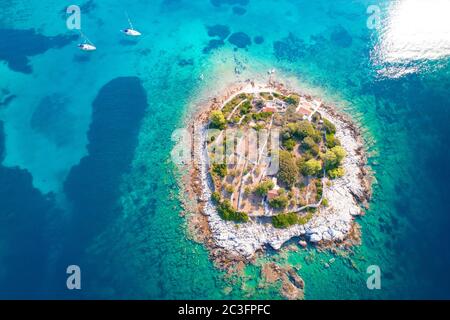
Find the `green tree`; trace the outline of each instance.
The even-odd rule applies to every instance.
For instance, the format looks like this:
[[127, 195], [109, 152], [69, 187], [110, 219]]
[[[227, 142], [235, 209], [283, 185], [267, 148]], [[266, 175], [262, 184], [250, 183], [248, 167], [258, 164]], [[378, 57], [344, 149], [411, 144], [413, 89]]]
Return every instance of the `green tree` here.
[[295, 140], [293, 139], [286, 139], [288, 140], [284, 140], [282, 144], [283, 144], [283, 148], [284, 146], [288, 151], [292, 151], [294, 148], [296, 144]]
[[219, 204], [221, 200], [221, 197], [219, 192], [213, 192], [211, 196], [211, 200], [212, 200], [214, 204]]
[[298, 105], [299, 101], [299, 98], [296, 96], [288, 96], [290, 97], [286, 97], [283, 99], [287, 104], [292, 105], [296, 105], [294, 106]]
[[320, 150], [319, 146], [314, 140], [314, 139], [308, 136], [309, 137], [304, 138], [303, 141], [302, 145], [305, 150], [309, 150], [315, 156], [317, 156], [319, 154]]
[[212, 169], [213, 174], [215, 174], [220, 177], [223, 178], [227, 175], [227, 165], [225, 164], [213, 164]]
[[295, 212], [292, 212], [288, 213], [282, 213], [272, 218], [272, 224], [277, 228], [286, 228], [293, 225], [297, 224], [299, 220], [298, 221], [298, 216]]
[[228, 199], [227, 199], [222, 202], [222, 203], [218, 205], [217, 209], [219, 214], [224, 220], [228, 221], [241, 222], [245, 222], [249, 221], [249, 219], [248, 214], [243, 212], [239, 212], [233, 209], [231, 203]]
[[316, 123], [320, 121], [321, 119], [322, 118], [320, 113], [319, 112], [315, 112], [312, 116], [312, 121]]
[[322, 154], [322, 158], [324, 161], [326, 170], [331, 170], [337, 168], [342, 162], [346, 155], [346, 153], [345, 149], [340, 146], [336, 146], [329, 150], [323, 155]]
[[331, 150], [336, 156], [338, 164], [340, 164], [342, 161], [346, 156], [346, 152], [344, 148], [340, 146], [336, 146], [331, 149]]
[[328, 170], [335, 168], [338, 163], [338, 160], [336, 155], [332, 150], [328, 150], [325, 154], [322, 155], [322, 159], [324, 160], [325, 168]]
[[328, 171], [327, 170], [327, 174], [330, 179], [334, 179], [339, 178], [343, 176], [344, 176], [345, 172], [344, 168], [340, 167], [332, 169]]
[[319, 175], [322, 169], [322, 164], [319, 160], [311, 159], [307, 161], [306, 161], [303, 166], [302, 168], [303, 170], [302, 171], [303, 175], [308, 176], [314, 176]]
[[225, 191], [230, 194], [234, 193], [235, 190], [234, 189], [233, 185], [230, 184], [226, 185], [225, 190]]
[[323, 121], [323, 126], [328, 134], [335, 134], [336, 132], [336, 128], [334, 124], [329, 121], [329, 120], [324, 118]]
[[248, 101], [243, 102], [240, 107], [239, 110], [240, 108], [240, 113], [241, 115], [245, 115], [249, 113], [252, 108], [252, 107], [251, 103], [247, 100]]
[[223, 111], [217, 110], [215, 110], [211, 112], [210, 120], [211, 122], [211, 126], [214, 128], [222, 130], [225, 129], [226, 125], [226, 121], [225, 117], [222, 112]]
[[267, 195], [268, 191], [273, 189], [274, 188], [274, 184], [271, 180], [267, 179], [266, 180], [260, 183], [255, 189], [255, 193], [260, 196], [262, 197], [266, 195]]
[[289, 203], [289, 200], [287, 196], [285, 195], [281, 195], [273, 199], [269, 202], [269, 205], [273, 208], [277, 209], [281, 209], [286, 208]]
[[316, 132], [314, 131], [316, 131], [313, 126], [309, 121], [305, 120], [304, 120], [296, 123], [295, 134], [298, 138], [302, 140], [308, 136], [314, 136]]
[[326, 146], [331, 149], [332, 148], [338, 145], [340, 145], [340, 142], [338, 138], [336, 138], [334, 134], [330, 133], [331, 134], [326, 134]]
[[281, 150], [279, 153], [279, 167], [278, 178], [284, 183], [290, 187], [294, 185], [298, 178], [299, 173], [298, 168], [296, 164], [295, 157], [291, 153], [287, 151]]

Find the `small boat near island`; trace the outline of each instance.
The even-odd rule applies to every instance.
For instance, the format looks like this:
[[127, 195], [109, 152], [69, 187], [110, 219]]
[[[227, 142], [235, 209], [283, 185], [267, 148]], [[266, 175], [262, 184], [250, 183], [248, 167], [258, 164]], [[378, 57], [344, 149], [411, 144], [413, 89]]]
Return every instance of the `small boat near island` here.
[[82, 43], [84, 44], [79, 44], [78, 47], [80, 50], [85, 51], [95, 51], [96, 49], [97, 48], [93, 45], [88, 43]]
[[138, 37], [142, 35], [139, 31], [135, 30], [131, 21], [128, 15], [129, 14], [126, 14], [129, 24], [130, 27], [125, 29], [121, 30], [121, 32], [128, 36], [134, 37]]
[[97, 50], [96, 46], [82, 33], [80, 32], [82, 37], [86, 40], [83, 43], [79, 44], [78, 43], [78, 48], [83, 51], [93, 51]]

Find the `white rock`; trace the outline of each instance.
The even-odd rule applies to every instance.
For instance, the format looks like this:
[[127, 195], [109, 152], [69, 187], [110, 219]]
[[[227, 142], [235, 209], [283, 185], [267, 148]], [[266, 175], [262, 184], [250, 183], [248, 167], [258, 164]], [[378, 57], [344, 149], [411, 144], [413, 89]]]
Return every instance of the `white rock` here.
[[313, 233], [315, 234], [310, 235], [310, 239], [309, 237], [310, 242], [315, 243], [319, 242], [323, 239], [322, 238], [319, 234]]

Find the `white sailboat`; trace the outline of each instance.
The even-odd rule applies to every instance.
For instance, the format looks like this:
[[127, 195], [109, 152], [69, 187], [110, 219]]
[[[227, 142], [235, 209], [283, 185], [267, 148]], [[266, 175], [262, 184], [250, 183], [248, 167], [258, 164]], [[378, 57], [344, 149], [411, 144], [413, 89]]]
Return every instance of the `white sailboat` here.
[[83, 43], [79, 44], [78, 43], [78, 48], [83, 51], [94, 51], [97, 49], [93, 43], [82, 33], [80, 31], [81, 36], [85, 39]]
[[141, 33], [139, 31], [135, 30], [129, 17], [128, 14], [126, 14], [129, 24], [130, 27], [126, 29], [120, 31], [126, 34], [124, 35], [135, 37], [141, 36]]

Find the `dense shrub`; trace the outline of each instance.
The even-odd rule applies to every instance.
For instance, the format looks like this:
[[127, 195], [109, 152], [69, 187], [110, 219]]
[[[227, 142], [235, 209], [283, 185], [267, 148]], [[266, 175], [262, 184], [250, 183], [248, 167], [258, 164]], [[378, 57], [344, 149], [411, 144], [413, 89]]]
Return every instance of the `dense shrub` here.
[[289, 227], [298, 223], [298, 217], [297, 213], [292, 212], [290, 213], [283, 213], [276, 216], [272, 217], [272, 224], [277, 228], [285, 228]]
[[224, 178], [227, 174], [227, 165], [225, 164], [213, 164], [212, 169], [212, 173], [222, 178]]
[[345, 149], [340, 146], [336, 146], [331, 149], [327, 151], [323, 156], [322, 154], [322, 158], [324, 161], [326, 170], [331, 170], [337, 168], [342, 162], [346, 155], [346, 153]]
[[340, 142], [338, 138], [336, 138], [334, 134], [330, 133], [328, 134], [326, 134], [326, 146], [331, 149], [332, 148], [336, 146], [340, 145]]
[[326, 170], [330, 170], [334, 168], [338, 165], [337, 157], [335, 153], [330, 150], [329, 150], [324, 154], [322, 155], [322, 159], [323, 159]]
[[290, 97], [285, 97], [283, 100], [289, 105], [294, 105], [294, 106], [298, 105], [299, 101], [299, 98], [296, 96], [288, 96]]
[[316, 176], [320, 174], [322, 170], [322, 164], [319, 160], [311, 159], [303, 163], [301, 170], [302, 168], [302, 174], [306, 176]]
[[320, 113], [319, 112], [315, 112], [312, 116], [312, 121], [316, 123], [320, 121], [321, 119], [322, 118]]
[[246, 102], [243, 102], [239, 108], [240, 112], [241, 115], [245, 115], [249, 113], [252, 108], [252, 106], [250, 102], [248, 101], [244, 101]]
[[289, 213], [283, 213], [276, 216], [272, 217], [272, 224], [277, 228], [287, 228], [296, 224], [304, 225], [305, 224], [310, 221], [313, 216], [313, 212], [309, 212], [304, 215], [300, 215], [300, 213], [291, 212]]
[[223, 202], [218, 205], [217, 209], [219, 214], [222, 218], [223, 219], [227, 221], [232, 221], [240, 223], [243, 222], [248, 222], [249, 220], [248, 214], [244, 212], [239, 212], [233, 209], [229, 200], [224, 200]]
[[336, 146], [332, 148], [331, 151], [336, 155], [338, 164], [341, 164], [342, 160], [346, 157], [346, 152], [344, 148], [340, 146]]
[[321, 197], [322, 199], [323, 191], [323, 186], [321, 180], [317, 180], [319, 181], [316, 181], [316, 201], [320, 201]]
[[309, 222], [313, 216], [313, 212], [315, 211], [307, 211], [309, 212], [302, 216], [299, 216], [298, 218], [298, 222], [296, 222], [300, 225], [303, 225]]
[[222, 130], [225, 129], [227, 123], [225, 117], [222, 112], [223, 111], [217, 110], [211, 112], [210, 120], [211, 122], [211, 127], [214, 128]]
[[232, 194], [235, 190], [233, 186], [229, 184], [230, 185], [226, 185], [225, 190], [227, 193]]
[[296, 123], [294, 128], [294, 134], [298, 139], [302, 140], [307, 137], [309, 136], [311, 137], [315, 135], [316, 131], [313, 126], [309, 121], [305, 120]]
[[334, 124], [329, 121], [329, 120], [324, 118], [323, 121], [323, 125], [326, 131], [326, 133], [331, 134], [335, 134], [336, 132], [336, 128]]
[[302, 143], [302, 147], [306, 150], [309, 150], [313, 156], [317, 156], [319, 154], [320, 150], [319, 146], [314, 140], [314, 139], [308, 136], [309, 137], [304, 138]]
[[286, 208], [289, 203], [289, 200], [287, 196], [285, 195], [281, 195], [271, 200], [269, 203], [270, 206], [275, 209], [281, 209]]
[[219, 204], [221, 200], [221, 197], [219, 192], [213, 192], [211, 196], [211, 200], [212, 200], [214, 204]]
[[283, 140], [283, 143], [282, 144], [284, 148], [289, 151], [293, 151], [294, 147], [295, 147], [296, 143], [294, 139], [286, 139], [288, 140]]
[[298, 168], [296, 164], [295, 157], [291, 153], [287, 151], [281, 150], [279, 154], [279, 167], [278, 178], [284, 183], [290, 187], [294, 185], [298, 178], [299, 173]]
[[274, 188], [274, 183], [270, 180], [266, 180], [262, 182], [255, 188], [255, 193], [258, 195], [263, 197], [263, 196], [267, 195], [268, 191]]
[[253, 120], [257, 121], [269, 119], [268, 118], [274, 113], [270, 112], [260, 112], [258, 113], [252, 113], [252, 116]]
[[339, 178], [343, 176], [344, 176], [345, 172], [344, 168], [340, 167], [332, 169], [328, 171], [327, 170], [327, 174], [330, 179], [334, 179]]

